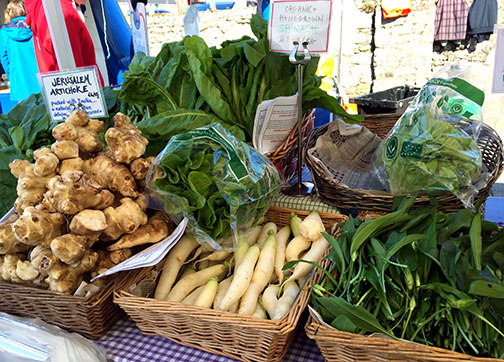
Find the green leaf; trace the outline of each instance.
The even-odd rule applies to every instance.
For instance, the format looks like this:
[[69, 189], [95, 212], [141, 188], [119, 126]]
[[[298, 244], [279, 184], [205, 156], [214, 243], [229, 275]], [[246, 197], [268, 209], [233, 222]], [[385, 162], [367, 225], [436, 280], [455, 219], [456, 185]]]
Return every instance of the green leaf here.
[[263, 60], [266, 55], [265, 52], [261, 52], [260, 50], [257, 50], [253, 47], [247, 43], [244, 46], [244, 51], [247, 61], [253, 65], [255, 67], [257, 67], [262, 60]]
[[482, 217], [479, 211], [474, 217], [471, 224], [470, 231], [471, 248], [473, 257], [473, 260], [476, 270], [480, 271], [482, 268], [481, 262], [482, 248], [481, 225]]
[[309, 86], [305, 86], [303, 89], [303, 112], [309, 109], [318, 108], [323, 108], [340, 117], [347, 123], [359, 123], [364, 119], [358, 115], [351, 115], [347, 113], [344, 109], [339, 103], [337, 99], [329, 95], [323, 90], [317, 87]]
[[331, 314], [335, 318], [341, 315], [343, 315], [351, 321], [354, 325], [365, 333], [379, 332], [389, 336], [395, 339], [394, 335], [382, 326], [374, 316], [361, 306], [355, 306], [349, 303], [341, 297], [318, 297], [317, 300], [323, 308]]
[[477, 280], [472, 282], [469, 287], [468, 293], [472, 294], [491, 298], [504, 299], [504, 285], [500, 285], [495, 283], [492, 283], [481, 280]]

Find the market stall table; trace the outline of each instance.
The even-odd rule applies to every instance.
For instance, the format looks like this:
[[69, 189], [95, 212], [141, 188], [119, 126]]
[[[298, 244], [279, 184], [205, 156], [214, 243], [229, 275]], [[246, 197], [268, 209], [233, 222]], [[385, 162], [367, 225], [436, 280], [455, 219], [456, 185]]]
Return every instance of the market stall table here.
[[[183, 346], [161, 336], [153, 336], [143, 335], [130, 318], [125, 317], [114, 325], [110, 331], [104, 336], [96, 341], [100, 345], [106, 348], [109, 360], [115, 362], [140, 362], [173, 361], [181, 362], [188, 361], [192, 362], [201, 361], [221, 362], [236, 361], [227, 357], [213, 354], [194, 348]], [[301, 324], [300, 327], [292, 343], [282, 361], [289, 362], [315, 362], [324, 360], [314, 341], [309, 339], [305, 334]]]

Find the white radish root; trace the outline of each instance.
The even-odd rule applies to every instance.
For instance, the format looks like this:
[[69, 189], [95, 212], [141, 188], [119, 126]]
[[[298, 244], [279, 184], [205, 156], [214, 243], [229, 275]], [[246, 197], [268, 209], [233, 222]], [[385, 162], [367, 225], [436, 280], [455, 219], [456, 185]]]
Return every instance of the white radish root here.
[[294, 260], [298, 260], [301, 253], [305, 250], [309, 248], [311, 244], [311, 241], [301, 235], [295, 237], [287, 244], [285, 252], [285, 260], [288, 262]]
[[277, 244], [275, 256], [275, 274], [278, 279], [278, 283], [281, 284], [283, 280], [284, 276], [284, 271], [282, 270], [285, 260], [285, 255], [287, 242], [291, 232], [290, 226], [286, 226], [279, 230], [276, 236]]
[[257, 240], [257, 244], [258, 244], [261, 249], [268, 236], [268, 231], [271, 230], [276, 234], [277, 230], [277, 226], [273, 222], [269, 222], [265, 224], [262, 229]]
[[312, 241], [318, 240], [321, 236], [321, 232], [325, 231], [325, 227], [322, 221], [318, 212], [313, 210], [301, 223], [299, 226], [299, 230], [300, 234], [309, 240]]
[[273, 315], [274, 315], [276, 306], [278, 302], [277, 296], [280, 290], [280, 286], [278, 285], [269, 285], [264, 291], [262, 297], [262, 301], [264, 308], [270, 317], [271, 319]]
[[210, 308], [212, 305], [216, 295], [218, 287], [218, 277], [212, 277], [206, 284], [194, 303], [195, 306], [206, 308]]
[[291, 308], [299, 292], [299, 288], [295, 281], [290, 282], [286, 283], [282, 296], [278, 300], [274, 313], [271, 319], [274, 320], [278, 320], [285, 316]]

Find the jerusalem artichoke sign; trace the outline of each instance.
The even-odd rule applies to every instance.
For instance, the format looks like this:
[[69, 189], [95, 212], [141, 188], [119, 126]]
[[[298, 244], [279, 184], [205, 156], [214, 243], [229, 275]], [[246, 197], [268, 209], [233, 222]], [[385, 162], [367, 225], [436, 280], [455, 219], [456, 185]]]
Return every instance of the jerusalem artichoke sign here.
[[[15, 160], [9, 164], [12, 173], [17, 179], [17, 199], [14, 206], [15, 212], [0, 225], [0, 280], [41, 287], [64, 293], [74, 293], [83, 280], [87, 281], [130, 257], [138, 245], [160, 241], [168, 235], [170, 228], [169, 221], [163, 213], [147, 211], [147, 199], [143, 192], [145, 185], [145, 175], [154, 158], [142, 159], [148, 141], [125, 115], [118, 113], [114, 118], [114, 125], [105, 132], [106, 148], [98, 134], [104, 131], [104, 122], [94, 119], [90, 119], [84, 111], [75, 110], [65, 122], [54, 127], [52, 134], [56, 141], [50, 148], [41, 148], [34, 152], [34, 163], [24, 160]], [[92, 283], [102, 287], [106, 283], [106, 279], [100, 279]]]

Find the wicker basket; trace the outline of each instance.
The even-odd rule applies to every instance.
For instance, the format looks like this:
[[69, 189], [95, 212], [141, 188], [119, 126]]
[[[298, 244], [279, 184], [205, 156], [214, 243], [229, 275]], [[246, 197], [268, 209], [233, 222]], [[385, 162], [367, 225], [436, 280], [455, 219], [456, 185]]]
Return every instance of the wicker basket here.
[[37, 288], [4, 282], [0, 282], [0, 311], [30, 317], [36, 317], [70, 331], [76, 332], [90, 339], [95, 339], [103, 336], [110, 327], [118, 320], [124, 316], [123, 311], [113, 303], [113, 291], [129, 282], [129, 278], [134, 278], [134, 274], [130, 272], [125, 275], [118, 275], [111, 279], [103, 289], [87, 298], [70, 295]]
[[[307, 150], [315, 146], [316, 140], [327, 130], [327, 125], [311, 131], [306, 143], [305, 154], [306, 163], [310, 171], [318, 194], [322, 201], [338, 208], [345, 213], [355, 210], [359, 212], [391, 212], [394, 196], [384, 191], [352, 189], [339, 183], [321, 167], [319, 163], [308, 154]], [[483, 123], [477, 143], [482, 153], [482, 160], [492, 175], [486, 186], [480, 190], [474, 200], [487, 199], [493, 184], [497, 181], [504, 168], [503, 143], [498, 134], [488, 125]], [[398, 119], [398, 115], [383, 114], [367, 117], [362, 124], [379, 136], [384, 137]], [[439, 210], [446, 212], [457, 211], [464, 208], [463, 204], [452, 193], [435, 196], [439, 203]], [[430, 205], [430, 195], [419, 195], [414, 206]]]
[[[310, 295], [309, 283], [306, 283], [289, 313], [280, 320], [264, 320], [249, 316], [235, 314], [176, 303], [156, 300], [151, 298], [137, 297], [128, 292], [129, 285], [114, 293], [114, 301], [121, 306], [134, 321], [143, 333], [149, 335], [160, 335], [181, 344], [244, 361], [278, 361], [283, 357], [294, 337], [295, 329], [302, 312], [306, 306]], [[267, 214], [268, 220], [281, 225], [286, 225], [286, 221], [290, 219], [290, 209], [273, 208]], [[343, 215], [323, 214], [321, 216], [327, 225], [333, 222], [343, 223], [347, 218]], [[303, 212], [297, 212], [300, 216], [308, 214]]]

